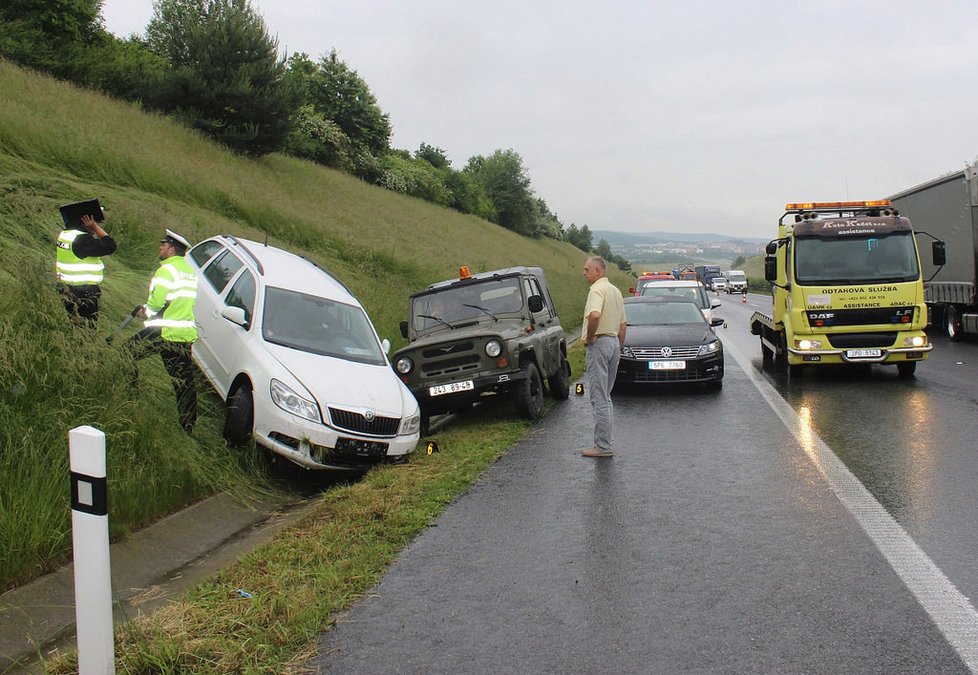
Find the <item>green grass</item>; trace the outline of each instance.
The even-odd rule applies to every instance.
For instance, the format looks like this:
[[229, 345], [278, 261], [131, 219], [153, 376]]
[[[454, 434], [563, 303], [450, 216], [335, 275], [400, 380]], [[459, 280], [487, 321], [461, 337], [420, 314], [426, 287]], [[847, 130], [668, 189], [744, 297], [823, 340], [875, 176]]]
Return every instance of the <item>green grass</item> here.
[[[566, 243], [528, 239], [481, 220], [373, 187], [347, 175], [277, 154], [255, 161], [235, 156], [172, 121], [0, 62], [0, 365], [0, 590], [52, 570], [70, 557], [67, 432], [78, 425], [93, 425], [107, 436], [111, 536], [116, 539], [204, 496], [226, 490], [245, 502], [270, 489], [257, 451], [229, 451], [220, 437], [224, 405], [201, 385], [201, 417], [192, 437], [179, 430], [171, 387], [158, 357], [139, 362], [139, 388], [128, 387], [133, 365], [118, 344], [104, 340], [129, 310], [144, 300], [162, 228], [175, 229], [194, 241], [222, 232], [270, 242], [314, 259], [348, 284], [360, 298], [382, 336], [402, 345], [397, 324], [406, 317], [408, 294], [454, 274], [463, 263], [475, 271], [525, 264], [545, 268], [565, 329], [579, 325], [587, 287], [581, 273], [585, 254]], [[303, 645], [341, 608], [377, 578], [394, 554], [528, 427], [503, 406], [500, 418], [475, 415], [441, 434], [442, 454], [372, 471], [362, 483], [326, 493], [320, 515], [201, 588], [145, 626], [127, 627], [119, 670], [158, 672], [185, 658], [202, 670], [277, 670], [295, 645]], [[96, 195], [107, 209], [106, 228], [118, 242], [120, 251], [107, 259], [100, 328], [95, 335], [70, 325], [54, 289], [54, 242], [60, 229], [57, 205]], [[259, 588], [258, 601], [247, 606], [223, 594], [227, 587]], [[611, 279], [626, 289], [630, 280], [614, 269]], [[180, 632], [188, 620], [190, 638]]]

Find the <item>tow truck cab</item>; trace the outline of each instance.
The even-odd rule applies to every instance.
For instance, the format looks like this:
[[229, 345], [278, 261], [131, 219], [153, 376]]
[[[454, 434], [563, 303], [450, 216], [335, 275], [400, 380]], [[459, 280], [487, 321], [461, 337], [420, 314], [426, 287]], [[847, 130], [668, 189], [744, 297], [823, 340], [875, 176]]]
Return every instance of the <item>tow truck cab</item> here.
[[927, 318], [917, 246], [910, 221], [894, 210], [888, 200], [869, 201], [787, 204], [779, 223], [778, 237], [766, 245], [765, 278], [773, 283], [773, 307], [770, 315], [757, 311], [751, 318], [751, 332], [760, 337], [763, 360], [798, 375], [805, 365], [872, 363], [896, 366], [901, 376], [908, 377], [933, 348], [924, 332]]

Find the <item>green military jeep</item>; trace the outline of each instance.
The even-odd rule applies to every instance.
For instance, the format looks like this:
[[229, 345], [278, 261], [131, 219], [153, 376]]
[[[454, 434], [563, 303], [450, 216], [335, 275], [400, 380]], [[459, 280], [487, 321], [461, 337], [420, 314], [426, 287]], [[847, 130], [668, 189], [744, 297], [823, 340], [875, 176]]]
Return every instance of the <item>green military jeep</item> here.
[[463, 266], [458, 279], [436, 283], [410, 297], [409, 321], [401, 323], [401, 332], [409, 341], [409, 345], [395, 353], [392, 360], [396, 370], [417, 399], [422, 412], [422, 433], [426, 433], [430, 415], [459, 411], [487, 396], [508, 395], [513, 398], [519, 413], [530, 419], [538, 419], [543, 409], [543, 379], [547, 380], [551, 394], [555, 399], [564, 400], [569, 396], [570, 366], [566, 357], [566, 340], [542, 269], [537, 267], [517, 267], [470, 275]]

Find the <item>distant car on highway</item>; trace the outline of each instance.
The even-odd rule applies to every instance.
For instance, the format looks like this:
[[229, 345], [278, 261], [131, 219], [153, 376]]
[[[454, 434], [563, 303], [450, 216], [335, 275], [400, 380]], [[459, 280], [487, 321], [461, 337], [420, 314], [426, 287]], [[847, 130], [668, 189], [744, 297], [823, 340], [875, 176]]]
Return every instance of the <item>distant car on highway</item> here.
[[191, 351], [195, 361], [227, 406], [224, 436], [233, 445], [244, 445], [249, 439], [308, 469], [364, 469], [376, 463], [404, 459], [418, 445], [421, 414], [417, 401], [395, 373], [387, 357], [389, 342], [380, 340], [364, 309], [343, 283], [311, 261], [278, 248], [222, 234], [201, 242], [189, 250], [188, 259], [198, 273], [198, 295], [195, 313], [200, 337]]
[[722, 305], [719, 300], [711, 299], [702, 283], [694, 280], [660, 280], [647, 282], [642, 288], [641, 296], [678, 296], [693, 301], [701, 310], [707, 322], [712, 322], [715, 317], [715, 310]]
[[705, 320], [699, 307], [691, 301], [675, 296], [644, 296], [624, 299], [627, 326], [625, 343], [622, 348], [617, 374], [617, 381], [623, 383], [648, 384], [660, 384], [701, 382], [718, 389], [722, 387], [724, 364], [722, 344], [712, 328], [722, 324], [724, 319], [714, 318], [711, 323]]

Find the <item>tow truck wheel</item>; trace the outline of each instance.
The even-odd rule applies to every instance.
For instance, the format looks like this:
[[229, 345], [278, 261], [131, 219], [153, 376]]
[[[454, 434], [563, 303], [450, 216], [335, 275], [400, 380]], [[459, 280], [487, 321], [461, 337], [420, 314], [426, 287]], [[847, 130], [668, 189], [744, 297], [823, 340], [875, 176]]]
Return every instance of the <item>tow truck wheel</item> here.
[[776, 371], [780, 372], [784, 372], [788, 370], [787, 349], [786, 337], [782, 334], [779, 339], [779, 346], [778, 351], [774, 356], [774, 366]]
[[907, 361], [909, 362], [897, 363], [898, 377], [905, 379], [913, 377], [918, 363], [914, 361]]
[[526, 361], [521, 368], [525, 371], [525, 378], [519, 382], [516, 391], [516, 408], [525, 418], [533, 420], [540, 418], [543, 410], [543, 385], [537, 366], [531, 361]]
[[774, 359], [774, 355], [771, 349], [762, 341], [761, 343], [762, 361], [763, 365], [765, 368], [770, 366]]
[[956, 341], [960, 340], [962, 331], [961, 330], [960, 320], [957, 308], [953, 305], [949, 305], [946, 310], [945, 315], [945, 329], [948, 336], [952, 341]]

